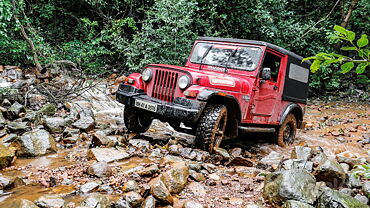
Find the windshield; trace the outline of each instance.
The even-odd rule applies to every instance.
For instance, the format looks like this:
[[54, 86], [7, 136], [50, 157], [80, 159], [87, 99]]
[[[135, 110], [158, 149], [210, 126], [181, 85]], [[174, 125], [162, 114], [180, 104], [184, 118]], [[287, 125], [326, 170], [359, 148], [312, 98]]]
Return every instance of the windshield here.
[[261, 49], [257, 47], [247, 46], [225, 45], [221, 44], [203, 43], [197, 43], [194, 49], [190, 59], [191, 63], [195, 63], [209, 65], [246, 70], [251, 71], [255, 70], [257, 66], [260, 59], [261, 53]]

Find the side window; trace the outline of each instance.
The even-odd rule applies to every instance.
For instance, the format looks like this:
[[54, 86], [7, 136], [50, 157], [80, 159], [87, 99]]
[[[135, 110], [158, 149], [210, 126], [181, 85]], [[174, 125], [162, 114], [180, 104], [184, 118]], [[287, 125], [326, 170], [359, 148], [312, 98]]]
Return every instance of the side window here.
[[280, 57], [268, 52], [266, 52], [266, 56], [265, 56], [263, 64], [263, 68], [267, 68], [266, 67], [271, 69], [271, 81], [277, 82], [280, 65], [281, 61], [281, 57]]

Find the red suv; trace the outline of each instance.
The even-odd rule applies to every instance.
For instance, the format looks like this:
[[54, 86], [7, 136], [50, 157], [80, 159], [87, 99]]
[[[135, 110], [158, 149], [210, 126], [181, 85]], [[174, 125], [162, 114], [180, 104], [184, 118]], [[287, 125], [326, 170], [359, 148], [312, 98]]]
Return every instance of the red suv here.
[[272, 44], [260, 41], [223, 38], [202, 37], [197, 39], [184, 67], [161, 64], [151, 64], [146, 66], [141, 73], [133, 73], [126, 78], [124, 83], [120, 84], [117, 94], [117, 100], [125, 105], [124, 114], [125, 124], [129, 131], [141, 133], [146, 131], [154, 118], [167, 122], [177, 130], [193, 133], [196, 137], [195, 144], [202, 149], [212, 152], [214, 147], [218, 147], [224, 138], [235, 138], [242, 132], [268, 132], [276, 134], [278, 145], [283, 146], [293, 143], [297, 128], [303, 127], [304, 108], [308, 94], [309, 68], [310, 62], [302, 62], [302, 57], [294, 53]]

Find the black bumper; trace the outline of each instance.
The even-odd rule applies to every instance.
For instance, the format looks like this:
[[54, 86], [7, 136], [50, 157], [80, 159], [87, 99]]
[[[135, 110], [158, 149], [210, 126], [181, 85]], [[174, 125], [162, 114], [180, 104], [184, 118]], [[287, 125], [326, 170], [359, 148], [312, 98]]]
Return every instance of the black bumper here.
[[[143, 90], [138, 89], [130, 85], [120, 84], [119, 88], [116, 94], [116, 99], [121, 103], [127, 106], [142, 110], [149, 114], [153, 114], [153, 117], [165, 121], [175, 121], [182, 122], [185, 124], [191, 125], [196, 123], [198, 119], [206, 104], [206, 102], [188, 99], [180, 97], [176, 97], [173, 102], [168, 102], [157, 99], [151, 97], [146, 95]], [[135, 107], [135, 100], [138, 99], [157, 105], [157, 111], [153, 112], [139, 108]]]

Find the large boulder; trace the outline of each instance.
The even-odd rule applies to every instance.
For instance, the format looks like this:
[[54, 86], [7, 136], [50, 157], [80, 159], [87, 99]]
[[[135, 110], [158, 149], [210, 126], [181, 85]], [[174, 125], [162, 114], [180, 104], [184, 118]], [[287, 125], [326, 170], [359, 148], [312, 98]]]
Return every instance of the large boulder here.
[[188, 165], [184, 162], [180, 162], [173, 164], [169, 170], [162, 174], [163, 181], [170, 192], [170, 193], [175, 194], [179, 193], [185, 188], [189, 175], [189, 169]]
[[21, 134], [19, 133], [23, 133], [31, 130], [31, 127], [30, 127], [28, 122], [12, 121], [14, 122], [9, 122], [6, 127], [7, 127], [7, 129], [11, 132]]
[[287, 201], [286, 201], [282, 207], [283, 208], [314, 208], [314, 207], [306, 203], [301, 202], [293, 200], [289, 200]]
[[46, 118], [43, 120], [43, 124], [47, 130], [51, 133], [62, 133], [67, 123], [66, 120], [61, 117], [53, 117], [49, 118]]
[[335, 190], [329, 189], [331, 188], [324, 188], [320, 191], [322, 192], [317, 202], [316, 208], [367, 208], [369, 207], [356, 199], [350, 196]]
[[17, 155], [20, 156], [39, 156], [54, 152], [58, 151], [57, 150], [56, 144], [52, 136], [45, 130], [37, 129], [30, 132], [28, 132], [17, 138], [13, 144], [16, 146], [17, 150]]
[[112, 173], [112, 169], [108, 164], [107, 162], [95, 162], [88, 167], [87, 172], [88, 174], [99, 177], [110, 176]]
[[20, 113], [25, 112], [25, 110], [24, 106], [18, 103], [19, 102], [14, 102], [13, 105], [12, 104], [5, 113], [6, 118], [11, 119], [9, 120], [13, 120], [17, 118], [18, 118]]
[[319, 165], [314, 172], [315, 178], [319, 181], [323, 181], [333, 183], [333, 185], [341, 183], [346, 180], [346, 174], [344, 170], [340, 164], [337, 161], [329, 159], [323, 159], [319, 164]]
[[295, 146], [291, 153], [291, 158], [293, 159], [297, 159], [308, 160], [312, 155], [311, 151], [312, 152], [311, 148], [307, 147], [297, 146]]
[[289, 200], [294, 200], [310, 204], [312, 205], [315, 201], [318, 195], [318, 190], [316, 187], [316, 181], [314, 177], [310, 173], [305, 170], [299, 169], [291, 169], [293, 170], [288, 170], [271, 173], [266, 176], [265, 181], [263, 192], [263, 197], [268, 201], [273, 204], [282, 205], [284, 201]]
[[149, 184], [150, 186], [150, 193], [158, 200], [164, 203], [168, 204], [172, 204], [173, 202], [173, 198], [170, 192], [167, 188], [165, 184], [162, 180], [161, 176], [158, 176], [158, 177], [151, 180]]
[[362, 187], [362, 189], [365, 194], [365, 196], [366, 194], [369, 199], [370, 197], [370, 181], [365, 181]]
[[81, 118], [72, 124], [72, 126], [86, 132], [93, 130], [95, 126], [95, 122], [94, 118], [90, 117], [81, 117]]
[[63, 198], [61, 196], [57, 195], [45, 195], [40, 197], [35, 201], [35, 203], [36, 205], [42, 208], [59, 208], [63, 207], [65, 202]]
[[13, 160], [15, 156], [15, 151], [7, 147], [2, 144], [0, 144], [0, 169], [2, 169], [10, 165]]
[[143, 208], [154, 208], [156, 207], [156, 203], [155, 198], [151, 195], [147, 197], [143, 202], [141, 206]]
[[24, 199], [17, 199], [13, 201], [12, 202], [12, 203], [5, 206], [8, 208], [40, 208], [37, 206], [31, 201]]
[[89, 149], [88, 154], [87, 156], [89, 160], [96, 160], [99, 162], [107, 162], [107, 163], [120, 160], [129, 158], [130, 156], [130, 154], [129, 154], [123, 150], [118, 150], [114, 148], [91, 148], [93, 149]]
[[278, 153], [279, 152], [271, 151], [273, 152], [269, 152], [271, 153], [260, 160], [260, 163], [266, 165], [278, 165], [283, 158], [284, 158], [282, 154]]
[[132, 192], [125, 193], [124, 197], [127, 202], [133, 207], [136, 207], [140, 205], [144, 200], [140, 194], [136, 192], [130, 191]]
[[81, 203], [81, 206], [91, 208], [109, 208], [111, 207], [111, 203], [108, 197], [108, 196], [97, 193], [94, 193], [90, 195]]

